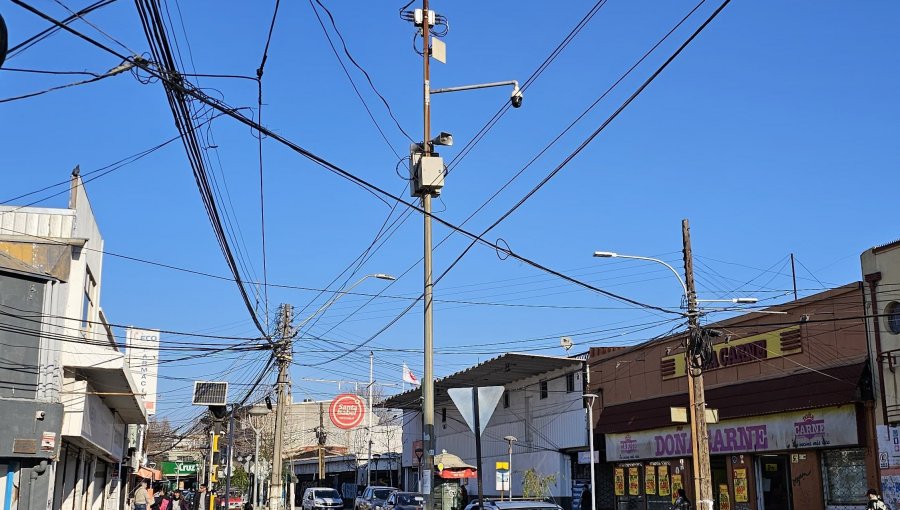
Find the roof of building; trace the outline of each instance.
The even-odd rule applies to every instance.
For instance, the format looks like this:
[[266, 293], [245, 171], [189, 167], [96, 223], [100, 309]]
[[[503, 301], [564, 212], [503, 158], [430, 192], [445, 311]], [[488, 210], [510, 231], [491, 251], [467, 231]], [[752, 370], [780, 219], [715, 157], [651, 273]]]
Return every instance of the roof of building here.
[[53, 276], [46, 272], [14, 257], [0, 250], [0, 270], [40, 278], [44, 280], [51, 280], [55, 279]]
[[[450, 388], [462, 387], [504, 386], [523, 379], [540, 375], [562, 369], [575, 369], [583, 366], [584, 360], [575, 358], [515, 353], [507, 353], [437, 380], [434, 385], [435, 406], [451, 401], [446, 390]], [[416, 388], [393, 396], [383, 401], [380, 405], [387, 408], [404, 409], [421, 409], [421, 388]]]

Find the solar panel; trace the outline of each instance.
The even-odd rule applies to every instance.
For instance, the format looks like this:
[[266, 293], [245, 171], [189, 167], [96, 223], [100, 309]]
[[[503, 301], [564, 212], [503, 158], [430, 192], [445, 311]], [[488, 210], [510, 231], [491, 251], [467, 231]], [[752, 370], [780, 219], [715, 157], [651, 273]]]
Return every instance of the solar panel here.
[[227, 405], [228, 382], [195, 381], [194, 385], [193, 400], [193, 405], [213, 406], [214, 405]]

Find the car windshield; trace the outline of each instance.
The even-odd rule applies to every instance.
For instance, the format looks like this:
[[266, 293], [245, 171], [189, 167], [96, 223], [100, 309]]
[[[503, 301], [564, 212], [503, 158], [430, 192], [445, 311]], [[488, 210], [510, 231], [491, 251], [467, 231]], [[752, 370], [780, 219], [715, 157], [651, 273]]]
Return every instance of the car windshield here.
[[421, 495], [405, 494], [401, 494], [397, 496], [399, 506], [400, 505], [420, 505], [424, 503], [424, 499]]
[[323, 489], [314, 491], [314, 498], [331, 498], [340, 499], [341, 497], [339, 493], [334, 489]]
[[381, 499], [384, 500], [388, 498], [393, 490], [389, 489], [374, 489], [373, 492], [373, 497], [377, 499]]

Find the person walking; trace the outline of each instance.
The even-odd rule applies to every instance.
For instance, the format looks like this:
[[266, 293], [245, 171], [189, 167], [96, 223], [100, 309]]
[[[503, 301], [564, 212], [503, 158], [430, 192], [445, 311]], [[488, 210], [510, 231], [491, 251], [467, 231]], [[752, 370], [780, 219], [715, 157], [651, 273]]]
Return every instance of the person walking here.
[[150, 500], [150, 497], [147, 491], [147, 483], [145, 480], [141, 480], [134, 492], [132, 502], [133, 502], [134, 510], [146, 510]]
[[192, 506], [192, 510], [210, 510], [209, 505], [209, 495], [207, 491], [207, 484], [200, 484], [199, 491], [195, 494], [194, 501]]
[[868, 499], [866, 509], [869, 510], [888, 510], [887, 506], [879, 496], [876, 489], [870, 488], [866, 493]]
[[174, 492], [168, 508], [171, 510], [190, 510], [181, 490], [176, 490]]
[[673, 503], [672, 510], [691, 510], [691, 503], [686, 494], [685, 489], [679, 488], [676, 493], [677, 495], [676, 499]]

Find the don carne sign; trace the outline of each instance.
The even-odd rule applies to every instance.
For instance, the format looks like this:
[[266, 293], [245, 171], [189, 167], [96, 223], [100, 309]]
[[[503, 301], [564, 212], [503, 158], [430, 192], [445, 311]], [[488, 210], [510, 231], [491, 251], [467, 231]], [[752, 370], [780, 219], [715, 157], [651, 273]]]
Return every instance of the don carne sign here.
[[[819, 448], [858, 444], [856, 417], [853, 406], [842, 406], [723, 421], [709, 426], [709, 450], [714, 454], [759, 452]], [[687, 426], [680, 426], [621, 434], [606, 434], [607, 461], [615, 461], [660, 458], [687, 457], [691, 456], [691, 433]]]

